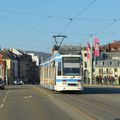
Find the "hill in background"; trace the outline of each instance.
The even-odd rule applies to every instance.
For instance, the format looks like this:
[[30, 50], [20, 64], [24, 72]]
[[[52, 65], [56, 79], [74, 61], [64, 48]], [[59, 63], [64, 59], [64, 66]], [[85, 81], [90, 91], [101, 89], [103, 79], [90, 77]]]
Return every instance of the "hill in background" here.
[[26, 51], [24, 52], [30, 53], [34, 53], [34, 55], [36, 55], [40, 58], [41, 58], [45, 59], [50, 57], [52, 55], [49, 53], [47, 53], [35, 51]]

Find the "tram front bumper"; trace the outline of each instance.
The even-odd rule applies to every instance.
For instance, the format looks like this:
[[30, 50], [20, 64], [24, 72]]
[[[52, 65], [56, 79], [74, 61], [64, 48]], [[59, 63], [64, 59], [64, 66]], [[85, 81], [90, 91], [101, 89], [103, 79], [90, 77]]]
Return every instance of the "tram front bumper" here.
[[80, 86], [55, 86], [54, 90], [55, 89], [57, 91], [82, 91], [84, 89], [82, 85]]

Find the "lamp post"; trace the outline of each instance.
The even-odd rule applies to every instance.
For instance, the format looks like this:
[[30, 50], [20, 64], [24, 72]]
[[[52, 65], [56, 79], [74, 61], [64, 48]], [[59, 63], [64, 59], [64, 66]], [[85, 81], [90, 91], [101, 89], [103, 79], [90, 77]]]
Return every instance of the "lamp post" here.
[[7, 69], [8, 68], [6, 64], [6, 85], [8, 85], [8, 80]]
[[90, 34], [90, 38], [91, 46], [91, 58], [90, 63], [91, 67], [91, 71], [90, 82], [90, 86], [92, 84], [93, 78], [93, 34]]

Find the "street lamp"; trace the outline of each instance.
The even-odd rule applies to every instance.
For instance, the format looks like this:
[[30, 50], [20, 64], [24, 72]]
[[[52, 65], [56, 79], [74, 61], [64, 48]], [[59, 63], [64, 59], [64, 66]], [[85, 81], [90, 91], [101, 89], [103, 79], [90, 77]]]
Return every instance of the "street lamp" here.
[[8, 68], [6, 64], [6, 85], [8, 85], [8, 80], [7, 69]]

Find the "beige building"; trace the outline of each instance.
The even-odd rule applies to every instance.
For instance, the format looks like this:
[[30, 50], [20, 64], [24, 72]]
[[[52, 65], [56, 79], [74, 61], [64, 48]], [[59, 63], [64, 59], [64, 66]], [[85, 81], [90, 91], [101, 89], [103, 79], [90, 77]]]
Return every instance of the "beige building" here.
[[92, 60], [91, 59], [87, 59], [87, 53], [86, 49], [83, 49], [82, 52], [83, 66], [84, 82], [87, 84], [92, 83]]
[[102, 76], [100, 77], [108, 76], [112, 76], [116, 79], [118, 79], [118, 78], [120, 75], [120, 52], [116, 53], [111, 53], [113, 52], [109, 53], [106, 53], [106, 57], [107, 55], [106, 59], [102, 60], [99, 60], [95, 62], [95, 72], [96, 76]]
[[[81, 53], [82, 53], [83, 64], [83, 68], [84, 82], [87, 84], [95, 84], [96, 82], [96, 76], [102, 76], [100, 77], [109, 76], [113, 76], [117, 80], [120, 75], [120, 52], [109, 52], [101, 53], [101, 55], [97, 60], [91, 59], [87, 59], [87, 52], [86, 47], [82, 47]], [[76, 54], [80, 54], [80, 48], [81, 50], [80, 46], [74, 46], [70, 45], [72, 46], [67, 45], [69, 46], [64, 46], [60, 49], [60, 53], [64, 53], [65, 54], [69, 53]]]

